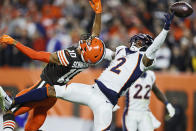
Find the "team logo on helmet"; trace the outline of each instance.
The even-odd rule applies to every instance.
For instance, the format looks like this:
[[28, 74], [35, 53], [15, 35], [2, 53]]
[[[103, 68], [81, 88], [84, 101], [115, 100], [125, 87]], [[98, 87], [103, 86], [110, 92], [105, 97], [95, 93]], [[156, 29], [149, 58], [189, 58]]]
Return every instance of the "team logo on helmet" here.
[[104, 58], [105, 52], [105, 45], [102, 40], [101, 40], [97, 37], [90, 37], [89, 39], [85, 40], [81, 40], [79, 41], [79, 45], [81, 52], [81, 57], [83, 61], [91, 64], [97, 64]]

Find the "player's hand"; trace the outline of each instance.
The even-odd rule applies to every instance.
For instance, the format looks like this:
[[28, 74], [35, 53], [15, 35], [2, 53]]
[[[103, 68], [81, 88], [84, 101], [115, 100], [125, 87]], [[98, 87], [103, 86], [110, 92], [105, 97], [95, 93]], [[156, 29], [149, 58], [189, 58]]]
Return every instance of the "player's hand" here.
[[168, 13], [163, 16], [165, 16], [165, 20], [163, 21], [165, 21], [164, 28], [165, 30], [169, 30], [170, 28], [170, 26], [172, 22], [174, 15], [174, 13], [170, 13], [172, 14]]
[[175, 114], [175, 108], [173, 107], [171, 103], [168, 103], [166, 106], [167, 112], [168, 110], [169, 116], [170, 118], [174, 116]]
[[0, 38], [0, 44], [14, 45], [18, 42], [17, 41], [8, 35], [2, 35]]
[[102, 9], [101, 0], [89, 0], [89, 2], [92, 8], [96, 14], [102, 13]]

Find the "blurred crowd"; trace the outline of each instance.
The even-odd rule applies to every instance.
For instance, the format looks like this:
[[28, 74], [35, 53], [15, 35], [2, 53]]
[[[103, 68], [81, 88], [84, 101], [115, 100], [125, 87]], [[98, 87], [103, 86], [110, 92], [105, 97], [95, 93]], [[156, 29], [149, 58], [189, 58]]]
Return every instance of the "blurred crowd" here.
[[[57, 50], [64, 49], [73, 45], [77, 45], [81, 34], [90, 33], [93, 21], [94, 13], [87, 0], [0, 0], [0, 35], [4, 34], [8, 34], [27, 46], [36, 50], [53, 52]], [[162, 30], [164, 22], [164, 14], [167, 13], [169, 5], [174, 2], [177, 2], [174, 0], [102, 0], [103, 11], [102, 18], [102, 26], [101, 39], [105, 42], [107, 47], [115, 51], [115, 47], [122, 44], [127, 45], [130, 37], [138, 33], [147, 33], [154, 37]], [[155, 69], [158, 71], [191, 72], [196, 72], [196, 15], [195, 11], [192, 15], [186, 18], [181, 18], [175, 17], [172, 24], [171, 30], [163, 47], [158, 51]], [[34, 62], [25, 56], [16, 49], [11, 46], [0, 46], [0, 66], [21, 66], [25, 67], [40, 66], [40, 62]], [[192, 5], [193, 9], [196, 9], [196, 0], [188, 1]]]

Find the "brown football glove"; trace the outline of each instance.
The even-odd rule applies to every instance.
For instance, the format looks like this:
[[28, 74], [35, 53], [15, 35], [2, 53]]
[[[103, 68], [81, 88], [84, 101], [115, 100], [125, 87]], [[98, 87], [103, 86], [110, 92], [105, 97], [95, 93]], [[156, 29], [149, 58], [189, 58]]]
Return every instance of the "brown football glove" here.
[[96, 14], [102, 13], [102, 9], [101, 0], [89, 0], [89, 2], [92, 8]]

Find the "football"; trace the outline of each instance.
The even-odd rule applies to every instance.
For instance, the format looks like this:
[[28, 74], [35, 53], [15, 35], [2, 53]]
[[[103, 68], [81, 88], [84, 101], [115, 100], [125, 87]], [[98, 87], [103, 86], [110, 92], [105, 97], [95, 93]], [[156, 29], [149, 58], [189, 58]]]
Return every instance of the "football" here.
[[174, 15], [178, 17], [185, 17], [189, 16], [193, 13], [193, 9], [191, 5], [186, 2], [182, 1], [178, 2], [176, 2], [171, 5], [169, 9], [170, 9], [171, 12], [174, 12]]

